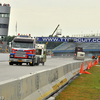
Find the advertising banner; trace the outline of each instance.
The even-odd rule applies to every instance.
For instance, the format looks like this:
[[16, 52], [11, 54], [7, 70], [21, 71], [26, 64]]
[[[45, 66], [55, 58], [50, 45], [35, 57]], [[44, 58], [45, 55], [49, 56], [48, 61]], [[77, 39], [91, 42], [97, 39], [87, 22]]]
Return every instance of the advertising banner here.
[[73, 40], [73, 42], [77, 42], [88, 43], [86, 42], [91, 43], [100, 43], [100, 38], [79, 38], [73, 37], [75, 38], [71, 37], [73, 38], [61, 37], [36, 37], [37, 42], [38, 41], [40, 41], [44, 42], [42, 41], [47, 42], [45, 41], [52, 42], [69, 42], [69, 40]]

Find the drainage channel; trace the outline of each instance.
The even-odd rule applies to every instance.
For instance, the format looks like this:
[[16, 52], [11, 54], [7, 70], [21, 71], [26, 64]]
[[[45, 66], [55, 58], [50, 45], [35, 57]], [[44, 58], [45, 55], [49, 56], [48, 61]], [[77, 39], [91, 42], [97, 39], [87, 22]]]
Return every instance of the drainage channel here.
[[80, 74], [76, 74], [75, 76], [68, 81], [68, 83], [67, 83], [61, 88], [56, 92], [46, 99], [47, 100], [55, 100], [55, 97], [59, 95], [59, 93], [63, 91], [68, 85], [78, 77], [80, 76]]

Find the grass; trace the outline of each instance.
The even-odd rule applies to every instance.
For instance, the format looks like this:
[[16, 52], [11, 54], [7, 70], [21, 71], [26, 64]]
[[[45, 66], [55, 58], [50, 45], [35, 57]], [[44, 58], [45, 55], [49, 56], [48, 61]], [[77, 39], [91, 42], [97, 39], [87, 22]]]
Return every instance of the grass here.
[[76, 79], [68, 86], [54, 99], [57, 100], [100, 100], [100, 66], [94, 66], [90, 69], [88, 70], [86, 70], [92, 74], [83, 74], [81, 75]]

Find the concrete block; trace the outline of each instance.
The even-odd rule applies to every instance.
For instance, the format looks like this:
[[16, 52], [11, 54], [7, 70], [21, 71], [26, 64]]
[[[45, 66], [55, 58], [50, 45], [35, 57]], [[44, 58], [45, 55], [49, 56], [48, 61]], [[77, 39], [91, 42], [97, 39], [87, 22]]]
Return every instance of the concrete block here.
[[80, 68], [77, 68], [77, 74], [80, 73]]
[[76, 69], [72, 71], [73, 76], [75, 76], [77, 74], [77, 70]]
[[58, 78], [58, 68], [54, 68], [54, 69], [49, 70], [49, 83], [51, 83], [57, 80]]
[[[35, 76], [35, 81], [37, 81], [38, 87], [36, 88], [43, 88], [41, 87], [45, 86], [49, 84], [51, 80], [50, 79], [50, 75], [51, 77], [50, 72], [51, 70], [43, 70], [38, 72], [37, 72]], [[54, 77], [52, 74], [52, 78], [55, 78], [55, 76], [58, 80], [58, 73], [56, 73]], [[52, 70], [52, 71], [53, 71], [54, 70]], [[57, 70], [57, 72], [58, 72], [58, 71]], [[53, 74], [54, 74], [54, 73], [53, 72]]]
[[39, 90], [41, 94], [41, 96], [40, 96], [35, 100], [44, 100], [48, 97], [53, 93], [54, 93], [53, 87], [52, 89], [50, 84], [49, 84], [45, 86], [44, 86], [41, 88]]
[[71, 64], [69, 64], [67, 65], [68, 69], [68, 72], [72, 71], [71, 70]]
[[63, 66], [59, 67], [58, 68], [58, 79], [64, 76], [64, 73]]
[[38, 98], [41, 97], [42, 94], [39, 89], [37, 90], [26, 97], [20, 100], [43, 100]]
[[[20, 92], [21, 96], [21, 100], [30, 95], [34, 92], [38, 90], [37, 86], [38, 87], [37, 79], [35, 78], [36, 76], [36, 74], [29, 74], [27, 75], [26, 75], [22, 77], [19, 78], [20, 82], [20, 88], [21, 88]], [[36, 97], [37, 97], [40, 95], [37, 93]]]
[[64, 65], [63, 68], [64, 75], [66, 75], [68, 72], [68, 65]]
[[0, 82], [0, 97], [3, 97], [4, 99], [5, 100], [20, 100], [21, 96], [20, 95], [20, 91], [19, 93], [20, 89], [20, 81], [16, 79], [10, 79], [12, 80], [3, 81], [5, 82]]
[[72, 72], [69, 72], [68, 75], [69, 75], [69, 79], [70, 79], [74, 76]]
[[57, 84], [59, 83], [58, 76], [58, 68], [53, 69], [49, 70], [49, 83], [50, 85], [53, 89], [55, 92], [58, 88], [58, 85]]
[[73, 71], [73, 68], [74, 70], [72, 63], [71, 66], [71, 70], [69, 71]]
[[65, 79], [66, 77], [68, 81], [71, 79], [71, 75], [72, 74], [68, 73], [65, 75]]

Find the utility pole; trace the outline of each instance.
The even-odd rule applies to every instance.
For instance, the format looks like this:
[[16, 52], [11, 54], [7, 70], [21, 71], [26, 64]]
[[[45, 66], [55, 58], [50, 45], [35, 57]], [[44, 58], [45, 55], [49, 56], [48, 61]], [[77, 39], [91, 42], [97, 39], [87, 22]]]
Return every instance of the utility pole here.
[[16, 37], [17, 35], [17, 21], [16, 23], [15, 29], [16, 33]]

